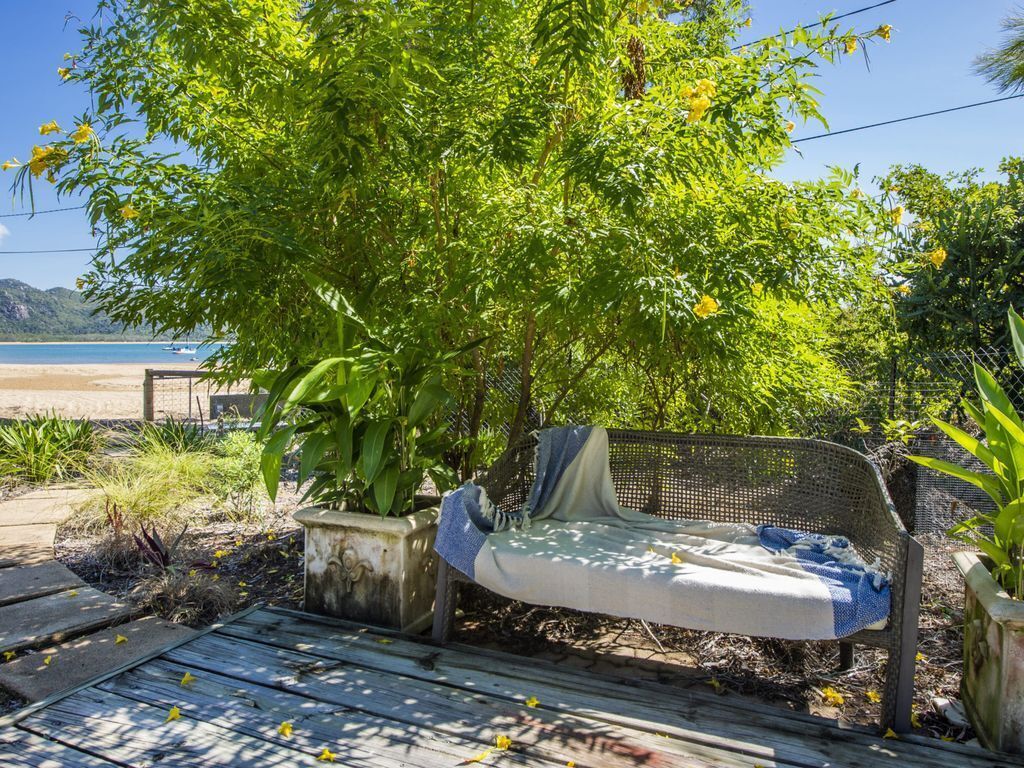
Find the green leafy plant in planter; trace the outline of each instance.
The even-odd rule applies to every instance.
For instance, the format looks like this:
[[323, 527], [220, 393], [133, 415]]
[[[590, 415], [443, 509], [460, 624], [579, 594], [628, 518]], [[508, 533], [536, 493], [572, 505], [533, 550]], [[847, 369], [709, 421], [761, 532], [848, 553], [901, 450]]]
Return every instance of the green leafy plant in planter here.
[[[974, 545], [991, 560], [993, 576], [1010, 595], [1019, 599], [1024, 595], [1024, 423], [1005, 392], [987, 369], [975, 362], [974, 369], [980, 403], [963, 400], [964, 410], [982, 433], [978, 438], [955, 426], [934, 418], [937, 427], [985, 465], [993, 474], [979, 472], [931, 457], [909, 456], [912, 460], [931, 469], [950, 475], [980, 488], [992, 499], [996, 508], [992, 514], [980, 513], [950, 528], [949, 534]], [[1019, 362], [1024, 367], [1024, 320], [1011, 308], [1008, 313], [1014, 349]]]
[[398, 516], [414, 511], [416, 494], [428, 476], [440, 492], [458, 484], [457, 473], [442, 460], [453, 439], [441, 414], [443, 407], [451, 404], [451, 396], [443, 385], [444, 373], [452, 369], [456, 358], [475, 347], [477, 343], [439, 355], [412, 341], [387, 341], [367, 324], [341, 293], [311, 274], [305, 279], [335, 313], [336, 330], [334, 347], [325, 358], [255, 375], [254, 381], [268, 390], [268, 398], [260, 414], [259, 438], [266, 441], [261, 460], [262, 473], [271, 498], [276, 498], [283, 457], [297, 446], [300, 486], [309, 481], [303, 499], [326, 507]]

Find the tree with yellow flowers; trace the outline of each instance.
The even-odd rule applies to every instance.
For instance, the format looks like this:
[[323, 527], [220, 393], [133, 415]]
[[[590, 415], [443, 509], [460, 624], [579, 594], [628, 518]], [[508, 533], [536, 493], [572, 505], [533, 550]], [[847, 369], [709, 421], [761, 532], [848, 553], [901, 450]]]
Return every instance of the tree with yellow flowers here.
[[[748, 17], [741, 0], [619, 1], [615, 0], [367, 0], [207, 0], [199, 4], [100, 0], [97, 18], [82, 29], [83, 44], [57, 75], [91, 91], [96, 109], [76, 122], [76, 133], [56, 132], [16, 174], [22, 189], [49, 178], [63, 195], [84, 194], [101, 241], [83, 291], [117, 321], [185, 332], [206, 323], [235, 342], [218, 354], [223, 376], [236, 378], [315, 355], [332, 329], [301, 275], [314, 272], [335, 286], [378, 328], [443, 350], [486, 339], [451, 376], [472, 447], [487, 423], [506, 419], [516, 434], [526, 428], [531, 414], [692, 428], [786, 431], [800, 413], [833, 405], [847, 384], [830, 355], [833, 314], [876, 286], [870, 243], [883, 218], [872, 202], [854, 194], [854, 177], [839, 171], [823, 180], [786, 184], [772, 177], [796, 123], [821, 119], [810, 78], [816, 67], [890, 34], [881, 28], [861, 33], [829, 21], [732, 51]], [[496, 381], [516, 381], [509, 399], [497, 398], [489, 387]]]

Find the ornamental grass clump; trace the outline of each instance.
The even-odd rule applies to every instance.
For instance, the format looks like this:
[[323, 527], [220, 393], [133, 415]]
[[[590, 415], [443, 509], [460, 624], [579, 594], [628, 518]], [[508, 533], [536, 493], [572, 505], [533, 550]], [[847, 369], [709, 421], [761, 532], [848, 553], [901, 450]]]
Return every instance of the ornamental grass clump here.
[[61, 480], [81, 474], [86, 468], [91, 458], [100, 448], [102, 442], [90, 422], [66, 419], [51, 415], [37, 415], [22, 419], [14, 420], [0, 426], [0, 476], [35, 483], [44, 483], [53, 480]]
[[[995, 504], [995, 512], [980, 513], [952, 527], [948, 534], [975, 546], [989, 558], [993, 576], [1010, 595], [1018, 600], [1024, 597], [1024, 423], [1013, 404], [992, 373], [976, 362], [974, 368], [979, 403], [964, 399], [962, 406], [981, 434], [977, 437], [949, 423], [933, 419], [937, 427], [985, 465], [992, 474], [973, 471], [955, 464], [930, 457], [910, 456], [911, 460], [929, 468], [957, 478], [983, 490]], [[1019, 363], [1024, 368], [1024, 320], [1011, 308], [1008, 313], [1014, 350]]]

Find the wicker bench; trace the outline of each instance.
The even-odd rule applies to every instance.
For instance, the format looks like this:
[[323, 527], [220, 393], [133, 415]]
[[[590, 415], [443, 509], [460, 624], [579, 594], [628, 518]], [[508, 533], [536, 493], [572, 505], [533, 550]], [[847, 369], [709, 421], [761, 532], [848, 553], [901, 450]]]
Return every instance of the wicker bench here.
[[[840, 641], [840, 668], [848, 669], [853, 663], [855, 643], [887, 649], [888, 656], [881, 725], [902, 733], [910, 730], [923, 551], [901, 524], [878, 471], [865, 456], [849, 448], [823, 441], [806, 439], [705, 435], [609, 430], [609, 465], [618, 499], [621, 505], [669, 519], [689, 519], [766, 524], [848, 537], [868, 563], [878, 559], [891, 578], [892, 603], [888, 625], [883, 630], [864, 630]], [[533, 482], [535, 437], [527, 437], [515, 444], [478, 480], [494, 503], [507, 510], [518, 510], [528, 497]], [[439, 565], [433, 632], [435, 640], [446, 643], [453, 630], [459, 583], [469, 579], [442, 560]]]

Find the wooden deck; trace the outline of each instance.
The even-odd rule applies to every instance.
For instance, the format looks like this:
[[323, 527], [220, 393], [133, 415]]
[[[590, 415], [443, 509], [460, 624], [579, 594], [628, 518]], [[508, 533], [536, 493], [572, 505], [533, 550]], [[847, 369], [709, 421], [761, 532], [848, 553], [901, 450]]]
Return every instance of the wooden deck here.
[[[340, 765], [379, 768], [457, 766], [491, 748], [498, 735], [512, 739], [510, 749], [490, 753], [480, 764], [489, 765], [599, 768], [745, 766], [904, 768], [911, 766], [974, 768], [1024, 765], [1022, 761], [936, 740], [913, 738], [888, 740], [829, 721], [761, 706], [733, 697], [610, 678], [541, 661], [457, 645], [440, 648], [418, 639], [282, 610], [262, 609], [248, 612], [172, 648], [7, 719], [0, 727], [0, 765], [8, 768], [142, 766], [314, 766], [326, 746]], [[283, 720], [294, 726], [289, 737], [278, 732]], [[172, 706], [180, 709], [180, 719], [167, 721]], [[196, 679], [184, 687], [180, 682], [186, 672]]]

